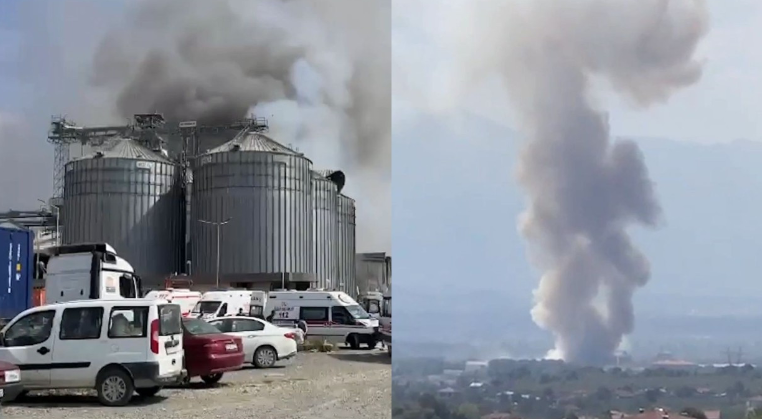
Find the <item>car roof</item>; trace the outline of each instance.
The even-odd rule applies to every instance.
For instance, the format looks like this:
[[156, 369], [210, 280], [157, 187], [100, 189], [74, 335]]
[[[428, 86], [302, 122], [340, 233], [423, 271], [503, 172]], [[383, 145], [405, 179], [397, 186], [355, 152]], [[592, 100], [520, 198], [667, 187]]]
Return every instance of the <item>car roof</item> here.
[[43, 305], [33, 308], [40, 310], [46, 310], [55, 309], [61, 307], [65, 308], [72, 307], [97, 307], [105, 305], [126, 306], [147, 306], [173, 304], [161, 299], [146, 299], [142, 298], [138, 299], [126, 298], [124, 299], [97, 299], [81, 300], [57, 303]]

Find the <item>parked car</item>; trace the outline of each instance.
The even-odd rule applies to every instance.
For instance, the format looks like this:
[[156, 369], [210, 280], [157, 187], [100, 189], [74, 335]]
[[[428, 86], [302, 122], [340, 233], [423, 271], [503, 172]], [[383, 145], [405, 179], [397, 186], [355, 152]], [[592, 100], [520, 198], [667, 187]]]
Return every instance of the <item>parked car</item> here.
[[0, 401], [6, 401], [15, 399], [22, 391], [23, 387], [21, 383], [21, 376], [19, 367], [16, 365], [0, 361]]
[[26, 310], [14, 318], [0, 333], [0, 360], [18, 365], [22, 371], [21, 380], [24, 390], [94, 388], [100, 403], [107, 406], [123, 406], [129, 403], [135, 392], [144, 396], [154, 396], [166, 385], [179, 382], [183, 374], [182, 365], [183, 351], [180, 306], [158, 300], [123, 299], [119, 300], [86, 300], [46, 305]]
[[183, 336], [183, 343], [185, 350], [185, 367], [187, 371], [186, 384], [194, 377], [200, 377], [206, 383], [211, 385], [219, 382], [225, 372], [233, 371], [241, 369], [244, 362], [244, 346], [241, 338], [224, 334], [216, 327], [200, 319], [187, 317], [182, 320]]
[[289, 328], [280, 327], [256, 318], [245, 316], [233, 316], [231, 317], [217, 318], [209, 320], [209, 324], [214, 326], [224, 333], [240, 338], [243, 342], [246, 362], [251, 362], [256, 368], [272, 368], [277, 361], [292, 358], [297, 354], [297, 331]]

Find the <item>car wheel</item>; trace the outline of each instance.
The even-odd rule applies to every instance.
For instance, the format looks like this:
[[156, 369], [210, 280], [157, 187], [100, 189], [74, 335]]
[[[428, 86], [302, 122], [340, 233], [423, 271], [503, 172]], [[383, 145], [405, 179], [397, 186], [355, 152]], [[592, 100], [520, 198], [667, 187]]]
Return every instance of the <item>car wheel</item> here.
[[99, 402], [103, 405], [108, 406], [124, 406], [128, 404], [132, 398], [135, 390], [131, 377], [123, 370], [116, 368], [112, 368], [100, 373], [96, 383], [96, 389]]
[[162, 389], [162, 387], [158, 386], [154, 387], [144, 388], [140, 388], [136, 389], [137, 394], [138, 394], [143, 397], [152, 397], [159, 393]]
[[378, 341], [374, 338], [372, 337], [368, 339], [367, 345], [367, 349], [370, 350], [375, 349], [377, 345]]
[[205, 383], [209, 385], [213, 385], [219, 382], [223, 376], [223, 373], [218, 373], [214, 374], [201, 376], [201, 378]]
[[271, 368], [276, 363], [277, 359], [277, 353], [272, 347], [268, 346], [263, 346], [258, 348], [255, 352], [253, 362], [254, 366], [258, 368]]
[[359, 349], [360, 344], [359, 340], [359, 336], [355, 334], [352, 334], [347, 337], [346, 343], [351, 349], [355, 350]]

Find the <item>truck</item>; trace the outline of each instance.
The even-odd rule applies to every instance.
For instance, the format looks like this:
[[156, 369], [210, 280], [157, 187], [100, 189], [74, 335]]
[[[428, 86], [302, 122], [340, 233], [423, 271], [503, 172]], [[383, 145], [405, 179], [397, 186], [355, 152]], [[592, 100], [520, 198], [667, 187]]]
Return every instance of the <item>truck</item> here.
[[88, 243], [82, 244], [65, 245], [53, 247], [45, 250], [44, 260], [46, 272], [45, 284], [47, 304], [92, 299], [139, 298], [143, 295], [141, 280], [128, 261], [118, 256], [114, 248], [106, 243]]
[[376, 318], [380, 318], [381, 307], [383, 299], [383, 293], [379, 291], [369, 291], [360, 295], [359, 301], [361, 306], [366, 310], [371, 317]]
[[35, 269], [34, 242], [34, 233], [30, 230], [8, 223], [1, 223], [0, 228], [0, 327], [26, 309], [31, 308], [33, 304], [33, 277]]

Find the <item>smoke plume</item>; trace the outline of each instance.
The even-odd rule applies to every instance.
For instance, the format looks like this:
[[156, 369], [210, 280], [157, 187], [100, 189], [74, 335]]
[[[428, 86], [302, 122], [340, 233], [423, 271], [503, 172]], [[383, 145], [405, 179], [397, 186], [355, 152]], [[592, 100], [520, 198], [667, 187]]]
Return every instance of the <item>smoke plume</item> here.
[[329, 0], [317, 2], [306, 0], [171, 0], [130, 2], [129, 15], [121, 25], [110, 30], [95, 53], [91, 85], [115, 103], [114, 115], [124, 119], [136, 113], [159, 111], [169, 120], [197, 120], [201, 124], [222, 124], [241, 119], [251, 113], [269, 119], [272, 136], [279, 142], [295, 145], [312, 159], [316, 168], [343, 169], [348, 176], [346, 193], [358, 201], [358, 251], [390, 251], [390, 163], [391, 139], [390, 2], [383, 0]]
[[633, 244], [626, 229], [632, 225], [657, 226], [660, 209], [639, 148], [633, 141], [610, 141], [607, 115], [594, 100], [595, 88], [605, 83], [621, 96], [642, 108], [665, 101], [676, 91], [699, 81], [702, 64], [693, 57], [697, 46], [708, 28], [708, 14], [704, 1], [696, 0], [582, 0], [576, 1], [534, 0], [530, 1], [474, 2], [480, 5], [468, 7], [473, 24], [466, 32], [470, 34], [462, 49], [475, 77], [484, 77], [496, 68], [509, 92], [527, 142], [521, 157], [518, 177], [530, 204], [520, 220], [520, 230], [530, 244], [530, 258], [542, 274], [532, 315], [538, 325], [552, 332], [556, 339], [556, 351], [567, 361], [586, 363], [606, 362], [634, 326], [632, 299], [634, 291], [647, 283], [650, 275], [649, 262]]

